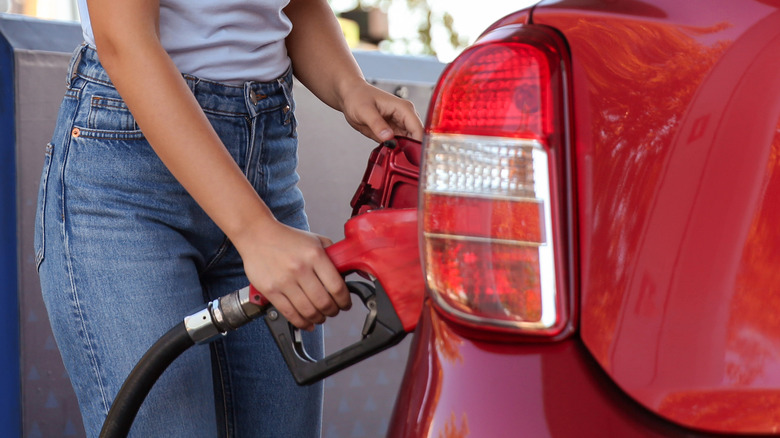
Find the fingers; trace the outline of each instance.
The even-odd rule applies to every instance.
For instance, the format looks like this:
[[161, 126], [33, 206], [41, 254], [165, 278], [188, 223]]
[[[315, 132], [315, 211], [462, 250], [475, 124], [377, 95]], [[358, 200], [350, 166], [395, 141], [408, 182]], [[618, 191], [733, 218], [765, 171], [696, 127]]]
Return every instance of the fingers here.
[[[327, 317], [336, 316], [340, 310], [350, 308], [351, 300], [343, 279], [325, 252], [324, 246], [332, 244], [329, 239], [314, 234], [285, 227], [278, 228], [277, 233], [268, 233], [254, 245], [248, 246], [242, 255], [250, 281], [277, 309], [291, 323], [298, 328], [312, 330], [315, 324], [322, 324]], [[260, 242], [271, 244], [270, 250], [266, 250]]]
[[367, 124], [374, 140], [381, 142], [387, 141], [393, 139], [397, 130], [399, 135], [406, 135], [401, 132], [403, 129], [393, 129], [390, 125], [379, 112], [377, 112], [369, 115], [370, 119], [367, 120]]
[[349, 95], [350, 98], [344, 109], [344, 114], [351, 126], [368, 137], [379, 142], [390, 140], [397, 135], [421, 140], [424, 132], [422, 123], [412, 103], [370, 85], [366, 84], [357, 91]]
[[327, 248], [327, 247], [332, 245], [333, 244], [332, 240], [324, 236], [318, 235], [315, 236], [319, 239], [319, 240], [323, 248]]
[[277, 309], [290, 323], [299, 328], [313, 331], [314, 325], [324, 323], [327, 317], [334, 317], [342, 310], [348, 310], [351, 306], [351, 299], [343, 279], [327, 259], [321, 268], [324, 281], [313, 271], [298, 278], [297, 283], [288, 283], [284, 288], [271, 292], [262, 292], [274, 305]]
[[[338, 310], [349, 310], [351, 307], [351, 297], [343, 278], [326, 255], [325, 259], [315, 267], [315, 273], [320, 284], [323, 286], [332, 302], [337, 308], [335, 313], [338, 313]], [[326, 304], [324, 301], [320, 304]], [[336, 315], [327, 315], [331, 317]]]
[[[309, 331], [314, 331], [314, 326], [319, 320], [324, 321], [324, 316], [318, 316], [300, 290], [297, 293], [263, 292], [266, 297], [272, 302], [274, 306], [287, 320], [290, 323], [297, 328]], [[303, 315], [302, 311], [310, 316]], [[301, 308], [307, 309], [303, 311]]]
[[299, 279], [299, 288], [306, 302], [296, 306], [305, 318], [317, 324], [323, 323], [326, 317], [331, 317], [336, 316], [339, 312], [340, 308], [335, 301], [327, 289], [315, 275], [311, 275], [306, 278]]
[[[315, 273], [317, 277], [339, 309], [348, 310], [351, 308], [351, 298], [343, 278], [339, 272], [335, 268], [330, 260], [326, 257], [315, 268]], [[316, 235], [319, 239], [324, 249], [333, 244], [331, 240], [326, 237], [320, 235]]]
[[366, 113], [367, 124], [374, 135], [381, 141], [386, 141], [391, 139], [397, 135], [409, 137], [421, 140], [423, 132], [423, 126], [411, 102], [390, 96], [393, 99], [380, 99], [376, 101], [376, 106], [375, 111]]
[[412, 103], [408, 101], [400, 99], [389, 101], [381, 101], [377, 102], [378, 109], [384, 120], [388, 122], [386, 130], [392, 131], [389, 139], [396, 135], [404, 136], [419, 140], [421, 140], [423, 135], [423, 125]]

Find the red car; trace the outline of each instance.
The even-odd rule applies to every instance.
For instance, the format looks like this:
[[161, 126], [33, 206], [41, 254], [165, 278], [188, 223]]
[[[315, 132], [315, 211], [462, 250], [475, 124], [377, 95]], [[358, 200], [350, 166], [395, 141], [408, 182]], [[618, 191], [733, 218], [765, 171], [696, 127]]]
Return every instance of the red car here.
[[421, 248], [428, 293], [389, 430], [390, 437], [687, 437], [780, 434], [780, 0], [549, 0], [501, 19], [447, 67], [435, 89], [427, 119], [420, 186]]

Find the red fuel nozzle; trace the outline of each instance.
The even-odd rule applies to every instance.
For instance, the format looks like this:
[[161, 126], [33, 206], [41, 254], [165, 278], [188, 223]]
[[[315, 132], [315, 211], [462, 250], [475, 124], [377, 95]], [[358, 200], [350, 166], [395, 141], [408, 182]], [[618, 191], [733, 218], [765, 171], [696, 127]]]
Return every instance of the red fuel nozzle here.
[[398, 136], [395, 140], [381, 144], [372, 153], [362, 182], [352, 200], [353, 216], [345, 225], [345, 238], [327, 248], [327, 253], [338, 270], [344, 275], [357, 272], [373, 280], [373, 284], [348, 281], [347, 285], [351, 293], [358, 295], [369, 311], [361, 340], [321, 360], [312, 359], [306, 352], [294, 327], [274, 309], [268, 305], [267, 299], [250, 286], [250, 302], [267, 310], [265, 320], [297, 383], [308, 384], [318, 381], [346, 367], [400, 342], [406, 334], [414, 330], [422, 310], [425, 286], [419, 257], [417, 213], [417, 191], [421, 146], [419, 142]]
[[368, 274], [381, 284], [406, 332], [414, 331], [423, 305], [424, 281], [419, 259], [417, 209], [384, 209], [357, 216], [349, 220], [345, 225], [345, 239], [334, 244], [326, 250], [334, 264], [341, 273], [359, 272]]
[[[354, 217], [345, 224], [345, 239], [331, 245], [326, 251], [339, 272], [345, 275], [354, 272], [367, 274], [382, 286], [406, 332], [414, 331], [421, 312], [425, 287], [419, 259], [417, 209], [385, 209]], [[261, 307], [269, 304], [268, 300], [252, 286], [250, 286], [250, 301]]]

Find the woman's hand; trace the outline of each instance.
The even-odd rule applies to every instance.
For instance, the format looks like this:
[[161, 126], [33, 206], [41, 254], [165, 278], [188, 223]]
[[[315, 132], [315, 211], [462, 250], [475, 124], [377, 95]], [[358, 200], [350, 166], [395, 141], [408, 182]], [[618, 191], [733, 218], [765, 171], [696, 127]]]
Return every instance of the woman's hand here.
[[246, 230], [234, 242], [242, 257], [247, 275], [252, 285], [267, 298], [288, 321], [298, 328], [312, 330], [315, 324], [322, 324], [327, 317], [335, 316], [341, 310], [348, 310], [351, 305], [350, 295], [340, 274], [335, 268], [323, 248], [333, 243], [325, 237], [292, 228], [273, 220], [258, 222], [257, 226]]
[[342, 92], [341, 97], [341, 109], [348, 123], [355, 129], [370, 138], [378, 142], [389, 140], [398, 135], [421, 140], [423, 133], [423, 125], [412, 103], [375, 87], [360, 79], [357, 84]]
[[286, 40], [286, 44], [296, 78], [326, 104], [344, 114], [349, 124], [360, 132], [376, 141], [390, 140], [394, 134], [421, 140], [423, 132], [422, 124], [411, 103], [379, 89], [367, 83], [344, 38], [337, 20], [326, 0], [291, 0], [284, 11], [293, 24], [293, 29]]

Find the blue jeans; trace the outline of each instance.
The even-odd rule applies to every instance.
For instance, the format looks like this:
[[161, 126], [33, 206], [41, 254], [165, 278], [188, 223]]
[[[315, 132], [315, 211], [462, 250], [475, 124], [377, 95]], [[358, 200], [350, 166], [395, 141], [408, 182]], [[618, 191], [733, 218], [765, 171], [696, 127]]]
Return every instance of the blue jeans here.
[[[164, 333], [212, 299], [248, 285], [239, 254], [226, 237], [167, 170], [148, 143], [90, 47], [84, 46], [75, 51], [53, 139], [46, 149], [36, 217], [35, 248], [43, 295], [55, 337], [77, 396], [88, 437], [97, 436], [111, 404], [122, 383], [144, 352]], [[183, 354], [162, 376], [145, 401], [130, 433], [136, 437], [319, 437], [322, 406], [322, 386], [297, 387], [263, 321], [257, 320], [211, 344], [195, 346]], [[186, 81], [232, 156], [279, 220], [293, 227], [307, 229], [302, 196], [298, 188], [296, 127], [291, 93], [292, 77], [290, 72], [275, 81], [232, 86], [185, 76]], [[308, 352], [322, 355], [322, 334], [320, 329], [306, 340]]]

